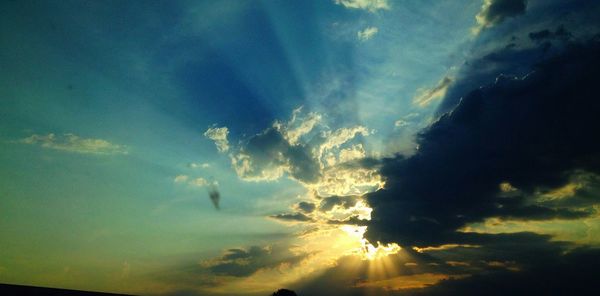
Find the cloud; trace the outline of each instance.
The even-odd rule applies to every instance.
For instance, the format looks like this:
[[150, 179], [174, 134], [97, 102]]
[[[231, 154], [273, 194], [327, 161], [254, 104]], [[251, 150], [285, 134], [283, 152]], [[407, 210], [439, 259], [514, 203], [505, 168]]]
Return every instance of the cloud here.
[[314, 211], [316, 207], [316, 205], [315, 204], [311, 202], [307, 202], [303, 201], [296, 204], [295, 208], [302, 212], [306, 213], [310, 213]]
[[205, 179], [201, 177], [199, 177], [190, 181], [188, 184], [193, 186], [200, 187], [205, 187], [211, 184], [210, 183], [210, 182]]
[[326, 141], [320, 145], [319, 150], [319, 156], [322, 157], [327, 150], [331, 150], [339, 147], [343, 144], [354, 138], [358, 135], [367, 136], [370, 134], [369, 130], [363, 126], [357, 126], [350, 128], [341, 128], [337, 130], [333, 131], [328, 130], [324, 132], [322, 136]]
[[447, 280], [424, 289], [408, 291], [397, 295], [431, 296], [444, 295], [481, 295], [482, 290], [487, 295], [506, 295], [506, 290], [499, 287], [509, 287], [510, 295], [592, 295], [596, 291], [592, 284], [594, 275], [600, 266], [597, 259], [600, 255], [598, 249], [589, 249], [581, 248], [567, 251], [561, 254], [552, 252], [544, 252], [541, 256], [531, 253], [535, 259], [535, 264], [523, 270], [516, 271], [510, 267], [515, 263], [508, 261], [487, 261], [488, 267], [486, 271], [474, 274], [470, 277]]
[[[437, 295], [479, 295], [483, 292], [493, 295], [503, 295], [508, 291], [499, 287], [509, 287], [510, 295], [562, 295], [572, 293], [579, 295], [588, 295], [595, 288], [591, 279], [594, 275], [593, 271], [600, 267], [598, 260], [593, 260], [600, 254], [598, 249], [575, 248], [571, 245], [550, 241], [548, 237], [541, 236], [530, 233], [488, 236], [485, 240], [485, 247], [457, 246], [429, 250], [424, 253], [413, 252], [409, 249], [404, 249], [380, 262], [374, 261], [363, 261], [349, 256], [340, 258], [333, 267], [329, 268], [318, 277], [291, 286], [300, 293], [310, 295], [393, 295], [397, 296], [406, 295], [430, 296]], [[555, 281], [549, 289], [543, 283], [548, 279]]]
[[343, 208], [350, 208], [356, 205], [360, 198], [356, 196], [331, 196], [329, 197], [323, 198], [319, 204], [319, 210], [324, 212], [331, 211], [335, 206], [339, 206]]
[[334, 0], [336, 5], [341, 5], [347, 8], [354, 9], [360, 9], [367, 10], [371, 12], [375, 12], [378, 10], [386, 10], [391, 9], [387, 0]]
[[286, 140], [292, 145], [297, 145], [301, 137], [310, 133], [322, 120], [322, 115], [318, 113], [314, 112], [309, 112], [306, 116], [302, 116], [302, 112], [303, 106], [293, 110], [291, 118], [286, 124], [277, 121], [274, 123], [274, 127], [281, 132]]
[[174, 180], [175, 183], [184, 183], [188, 180], [189, 176], [185, 175], [179, 175], [175, 177]]
[[[594, 136], [598, 129], [594, 111], [600, 108], [600, 102], [594, 99], [597, 92], [593, 78], [600, 75], [600, 59], [596, 53], [600, 48], [598, 41], [570, 45], [569, 50], [538, 65], [534, 72], [522, 78], [499, 77], [495, 83], [476, 89], [464, 96], [456, 108], [445, 114], [418, 136], [418, 152], [410, 157], [398, 156], [384, 160], [381, 172], [386, 181], [386, 188], [366, 196], [373, 210], [366, 235], [370, 241], [395, 242], [405, 246], [428, 246], [453, 243], [464, 244], [478, 236], [469, 236], [456, 230], [466, 225], [492, 217], [527, 221], [561, 219], [581, 219], [592, 216], [595, 210], [589, 206], [600, 203], [597, 197], [592, 198], [585, 207], [567, 204], [550, 204], [537, 201], [538, 191], [559, 192], [572, 181], [571, 177], [581, 171], [594, 175], [600, 173], [600, 140]], [[510, 183], [510, 188], [501, 184]]]
[[208, 163], [190, 163], [188, 166], [193, 169], [200, 168], [207, 169], [205, 168], [210, 168], [210, 164]]
[[405, 120], [401, 119], [398, 120], [394, 122], [394, 126], [397, 128], [399, 128], [409, 125], [410, 123]]
[[286, 247], [278, 245], [270, 245], [268, 246], [253, 246], [246, 248], [237, 248], [229, 249], [220, 257], [202, 262], [201, 266], [209, 270], [214, 274], [219, 275], [238, 277], [244, 277], [249, 276], [258, 271], [265, 268], [272, 268], [285, 263], [295, 263], [307, 256], [303, 254], [294, 254]]
[[205, 131], [204, 136], [214, 141], [217, 148], [219, 152], [227, 152], [229, 149], [229, 143], [227, 138], [229, 133], [229, 131], [227, 127], [219, 127], [221, 128], [214, 127], [216, 128], [210, 128]]
[[378, 33], [379, 29], [376, 27], [368, 27], [361, 31], [358, 31], [357, 33], [357, 37], [359, 41], [366, 41], [370, 39], [376, 34]]
[[323, 196], [364, 193], [368, 190], [374, 190], [382, 187], [384, 182], [377, 173], [375, 167], [367, 162], [361, 162], [368, 157], [359, 138], [373, 133], [362, 125], [332, 129], [323, 121], [323, 116], [317, 112], [302, 113], [302, 108], [298, 108], [293, 111], [290, 121], [275, 121], [272, 126], [233, 147], [230, 155], [232, 166], [240, 178], [247, 181], [273, 181], [285, 176], [300, 182], [305, 186]]
[[84, 138], [68, 133], [61, 136], [57, 136], [53, 132], [46, 135], [40, 135], [34, 134], [19, 141], [21, 143], [32, 145], [39, 145], [44, 148], [52, 149], [70, 152], [85, 154], [112, 155], [117, 154], [127, 154], [128, 150], [126, 146], [114, 144], [102, 139]]
[[560, 25], [554, 32], [550, 31], [551, 30], [546, 29], [539, 31], [529, 33], [528, 36], [532, 41], [537, 42], [542, 42], [548, 40], [554, 39], [558, 39], [567, 40], [573, 37], [573, 36], [570, 32], [565, 29], [564, 25]]
[[311, 221], [313, 220], [309, 217], [301, 213], [281, 213], [283, 214], [279, 214], [268, 216], [271, 218], [287, 222], [306, 222]]
[[394, 291], [424, 288], [438, 283], [444, 280], [465, 278], [468, 275], [449, 275], [445, 274], [423, 273], [422, 274], [404, 275], [399, 276], [386, 279], [371, 281], [360, 281], [356, 283], [356, 287], [377, 287], [382, 289], [385, 291]]
[[513, 17], [524, 14], [527, 6], [527, 0], [484, 0], [481, 10], [476, 16], [477, 25], [472, 32], [477, 33], [482, 30], [493, 26], [502, 23], [506, 18]]
[[302, 144], [293, 145], [289, 143], [278, 129], [270, 128], [261, 133], [249, 139], [249, 140], [232, 159], [232, 163], [239, 176], [247, 180], [274, 180], [282, 177], [284, 173], [287, 173], [293, 178], [302, 182], [309, 183], [317, 182], [320, 177], [319, 165], [311, 154], [310, 149], [306, 146]]
[[418, 105], [420, 107], [426, 107], [434, 101], [440, 99], [444, 97], [448, 88], [451, 84], [453, 82], [451, 78], [445, 77], [438, 82], [436, 86], [430, 89], [418, 89], [417, 94], [413, 99], [413, 103]]

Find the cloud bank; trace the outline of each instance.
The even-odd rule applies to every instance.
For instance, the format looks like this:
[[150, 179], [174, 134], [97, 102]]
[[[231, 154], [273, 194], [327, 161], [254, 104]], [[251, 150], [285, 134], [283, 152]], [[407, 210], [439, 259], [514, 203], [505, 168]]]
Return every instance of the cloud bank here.
[[493, 84], [473, 91], [464, 97], [456, 108], [442, 117], [430, 127], [421, 133], [418, 140], [419, 148], [415, 156], [405, 158], [400, 156], [385, 160], [381, 172], [386, 180], [386, 189], [368, 195], [369, 204], [373, 207], [373, 217], [366, 236], [375, 241], [392, 241], [407, 245], [422, 246], [464, 242], [463, 234], [456, 231], [462, 226], [489, 217], [526, 220], [577, 219], [592, 215], [595, 211], [591, 208], [570, 207], [545, 204], [534, 200], [536, 192], [547, 192], [566, 185], [572, 175], [579, 171], [597, 174], [600, 168], [600, 141], [593, 135], [599, 130], [593, 115], [600, 105], [595, 98], [596, 89], [592, 80], [599, 75], [598, 41], [574, 45], [566, 52], [539, 65], [531, 74], [521, 78], [499, 76]]

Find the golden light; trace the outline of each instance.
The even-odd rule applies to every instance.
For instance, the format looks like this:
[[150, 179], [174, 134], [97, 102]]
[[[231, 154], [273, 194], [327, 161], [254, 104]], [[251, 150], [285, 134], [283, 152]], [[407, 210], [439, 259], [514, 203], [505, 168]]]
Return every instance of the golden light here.
[[360, 247], [350, 251], [356, 255], [358, 255], [361, 259], [366, 260], [372, 260], [381, 259], [386, 257], [390, 255], [398, 253], [402, 249], [398, 244], [394, 243], [383, 245], [379, 242], [377, 242], [377, 247], [364, 238], [364, 235], [367, 229], [367, 226], [344, 225], [340, 228], [345, 231], [349, 236], [354, 238], [360, 242]]

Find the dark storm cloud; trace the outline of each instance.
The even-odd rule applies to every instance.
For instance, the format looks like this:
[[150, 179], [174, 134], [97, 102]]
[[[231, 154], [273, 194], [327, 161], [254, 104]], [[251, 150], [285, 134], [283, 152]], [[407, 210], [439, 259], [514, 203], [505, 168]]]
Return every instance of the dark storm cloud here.
[[[600, 141], [597, 136], [600, 127], [595, 119], [600, 109], [596, 80], [600, 75], [600, 41], [591, 41], [584, 44], [571, 44], [564, 53], [538, 65], [533, 73], [521, 79], [500, 76], [493, 84], [471, 92], [463, 98], [458, 106], [419, 135], [419, 151], [409, 159], [399, 156], [385, 160], [381, 172], [387, 178], [386, 189], [368, 195], [369, 204], [373, 207], [372, 218], [366, 236], [372, 241], [397, 242], [403, 245], [418, 245], [423, 246], [450, 243], [465, 243], [467, 236], [456, 232], [461, 226], [490, 217], [515, 218], [524, 220], [573, 219], [588, 216], [590, 211], [568, 208], [549, 207], [541, 204], [532, 204], [530, 197], [541, 188], [557, 188], [566, 184], [575, 170], [600, 174]], [[500, 185], [504, 181], [519, 189], [518, 193], [509, 196], [500, 194]]]
[[572, 34], [568, 31], [567, 31], [563, 25], [560, 25], [554, 32], [550, 31], [551, 30], [546, 29], [539, 31], [529, 33], [529, 37], [532, 41], [539, 42], [550, 39], [558, 39], [567, 40], [571, 38], [572, 38]]
[[478, 21], [482, 27], [489, 27], [503, 22], [506, 18], [510, 17], [514, 17], [525, 13], [527, 2], [526, 0], [486, 0], [482, 9], [477, 16]]
[[524, 295], [593, 295], [597, 292], [594, 284], [597, 272], [600, 268], [600, 250], [594, 249], [581, 248], [564, 252], [567, 254], [555, 254], [542, 260], [538, 260], [534, 266], [518, 272], [512, 272], [508, 270], [490, 271], [473, 275], [467, 278], [442, 281], [440, 284], [419, 290], [406, 291], [395, 295], [429, 296], [442, 295]]
[[[533, 47], [521, 48], [517, 43], [511, 42], [500, 49], [492, 51], [470, 59], [463, 64], [456, 80], [450, 85], [442, 102], [439, 107], [439, 114], [445, 113], [451, 111], [466, 94], [475, 89], [478, 89], [481, 85], [488, 84], [493, 81], [501, 74], [505, 76], [514, 76], [519, 77], [527, 75], [535, 65], [542, 62], [550, 56], [559, 54], [566, 45], [563, 43], [553, 43], [543, 42]], [[548, 51], [547, 44], [553, 44], [553, 50]]]
[[439, 114], [451, 111], [463, 96], [483, 85], [488, 84], [500, 74], [519, 77], [528, 74], [534, 66], [553, 56], [560, 55], [571, 42], [582, 42], [591, 38], [600, 30], [600, 23], [597, 16], [600, 9], [600, 2], [596, 1], [576, 0], [566, 2], [549, 0], [532, 2], [527, 8], [527, 13], [521, 17], [515, 18], [510, 22], [504, 24], [496, 30], [488, 30], [479, 36], [474, 42], [458, 72], [454, 76], [454, 81], [449, 87], [439, 109]]

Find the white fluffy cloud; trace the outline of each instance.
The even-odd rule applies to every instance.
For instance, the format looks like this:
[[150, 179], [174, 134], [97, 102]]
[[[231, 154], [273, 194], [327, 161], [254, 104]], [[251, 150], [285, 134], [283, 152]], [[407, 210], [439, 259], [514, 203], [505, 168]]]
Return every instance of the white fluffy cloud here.
[[102, 139], [84, 138], [68, 133], [61, 136], [50, 133], [46, 135], [40, 135], [34, 134], [26, 138], [20, 140], [21, 143], [33, 145], [39, 145], [44, 148], [66, 151], [85, 154], [102, 154], [106, 155], [111, 154], [127, 154], [128, 152], [126, 146], [114, 144]]
[[377, 34], [379, 30], [378, 29], [377, 27], [368, 27], [361, 31], [359, 31], [357, 32], [357, 36], [360, 41], [366, 41], [370, 39], [375, 35]]
[[360, 9], [367, 10], [371, 12], [374, 12], [381, 9], [386, 10], [390, 8], [388, 0], [335, 0], [335, 4], [341, 5], [347, 8], [356, 9]]
[[[372, 132], [363, 126], [357, 126], [332, 129], [323, 121], [323, 116], [317, 112], [303, 113], [299, 107], [293, 111], [291, 117], [288, 121], [276, 121], [273, 125], [262, 132], [251, 137], [238, 146], [231, 147], [232, 151], [230, 155], [232, 166], [240, 178], [247, 181], [273, 181], [285, 176], [298, 181], [323, 196], [353, 194], [360, 194], [383, 187], [383, 181], [373, 168], [364, 168], [357, 163], [367, 156], [359, 136], [368, 136]], [[226, 139], [223, 132], [217, 132], [211, 129], [209, 135], [219, 134], [221, 139]]]
[[216, 146], [217, 146], [218, 151], [222, 153], [228, 151], [229, 149], [229, 144], [227, 136], [228, 138], [229, 131], [227, 127], [213, 127], [215, 128], [210, 128], [205, 131], [204, 136], [214, 141]]

